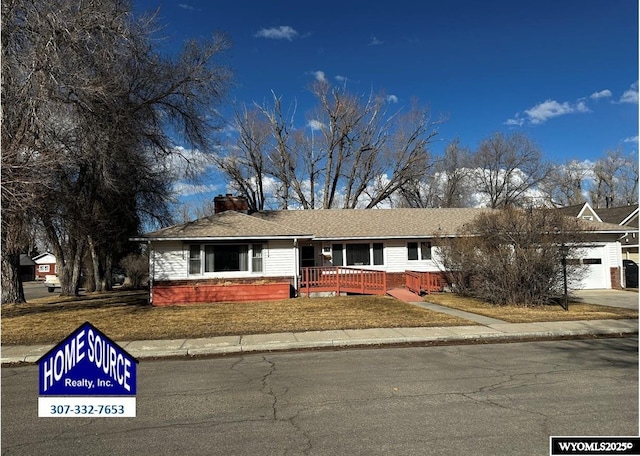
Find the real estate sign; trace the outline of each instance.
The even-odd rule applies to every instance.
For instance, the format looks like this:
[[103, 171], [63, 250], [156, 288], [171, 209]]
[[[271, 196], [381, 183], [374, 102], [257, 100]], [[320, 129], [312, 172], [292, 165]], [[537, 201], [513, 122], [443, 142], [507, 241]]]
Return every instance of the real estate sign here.
[[136, 417], [136, 374], [137, 360], [87, 321], [39, 359], [39, 394], [38, 417], [77, 417], [81, 416], [104, 417]]

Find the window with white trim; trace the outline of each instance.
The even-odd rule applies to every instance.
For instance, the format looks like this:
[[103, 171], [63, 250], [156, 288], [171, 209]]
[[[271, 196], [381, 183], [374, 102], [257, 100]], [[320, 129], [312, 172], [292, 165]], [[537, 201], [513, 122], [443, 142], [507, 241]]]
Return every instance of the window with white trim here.
[[263, 244], [191, 244], [189, 247], [189, 275], [205, 274], [223, 272], [262, 272], [263, 268]]
[[46, 273], [50, 272], [50, 265], [48, 264], [43, 264], [38, 266], [38, 271], [42, 273]]
[[347, 243], [345, 244], [332, 244], [332, 257], [334, 266], [354, 266], [377, 265], [384, 265], [384, 247], [383, 243]]
[[189, 245], [189, 253], [188, 268], [189, 274], [201, 274], [201, 245]]
[[263, 272], [263, 248], [262, 244], [252, 244], [252, 272]]
[[407, 242], [407, 258], [409, 261], [428, 260], [432, 259], [431, 250], [431, 242], [425, 241], [420, 242]]

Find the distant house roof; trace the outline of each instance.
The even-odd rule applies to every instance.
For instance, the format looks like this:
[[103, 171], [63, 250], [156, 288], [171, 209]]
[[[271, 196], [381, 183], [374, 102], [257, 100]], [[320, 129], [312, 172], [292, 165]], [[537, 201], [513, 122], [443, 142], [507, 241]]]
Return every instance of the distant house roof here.
[[581, 204], [563, 207], [555, 209], [555, 210], [563, 215], [580, 218], [588, 220], [594, 220], [600, 222], [602, 222], [597, 212], [592, 208], [588, 202], [586, 202]]
[[26, 254], [21, 254], [20, 257], [20, 266], [35, 266], [36, 263]]
[[609, 208], [601, 208], [595, 209], [603, 222], [612, 223], [618, 225], [623, 225], [638, 228], [638, 214], [639, 208], [637, 204], [633, 205]]
[[[254, 239], [304, 239], [327, 240], [386, 239], [404, 239], [439, 236], [454, 236], [458, 234], [479, 215], [492, 209], [464, 208], [444, 208], [422, 209], [403, 208], [401, 209], [363, 209], [291, 210], [257, 212], [250, 215], [233, 211], [223, 212], [212, 216], [173, 226], [143, 235], [135, 240], [227, 240], [231, 238]], [[588, 222], [583, 220], [584, 230], [602, 233], [619, 233], [623, 231], [618, 225], [596, 222]]]
[[638, 227], [638, 212], [639, 208], [638, 204], [618, 207], [606, 208], [592, 208], [587, 201], [586, 203], [558, 208], [555, 210], [564, 215], [582, 218], [590, 217], [596, 221], [622, 226]]
[[32, 258], [35, 263], [38, 264], [56, 263], [56, 256], [49, 252], [45, 252], [45, 253], [40, 254]]

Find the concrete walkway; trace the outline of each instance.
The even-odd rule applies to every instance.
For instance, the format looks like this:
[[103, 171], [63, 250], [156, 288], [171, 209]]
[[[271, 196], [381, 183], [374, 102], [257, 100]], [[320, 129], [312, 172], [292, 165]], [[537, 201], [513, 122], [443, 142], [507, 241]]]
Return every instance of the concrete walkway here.
[[387, 294], [397, 299], [437, 312], [446, 313], [446, 314], [462, 318], [479, 324], [486, 325], [501, 323], [505, 323], [504, 321], [497, 319], [476, 314], [451, 308], [433, 303], [425, 302], [423, 297], [411, 292], [404, 288], [396, 288], [388, 290]]
[[[138, 341], [116, 341], [120, 347], [137, 359], [172, 357], [192, 357], [197, 356], [321, 348], [348, 348], [402, 344], [441, 343], [460, 343], [519, 340], [550, 338], [567, 338], [585, 336], [605, 336], [638, 335], [638, 320], [594, 320], [592, 321], [576, 321], [515, 324], [507, 323], [443, 327], [387, 328], [355, 330], [307, 331], [309, 332], [264, 334], [239, 336], [225, 336], [209, 338]], [[2, 347], [1, 358], [2, 364], [17, 363], [35, 363], [54, 345], [41, 345], [37, 346], [12, 346]]]

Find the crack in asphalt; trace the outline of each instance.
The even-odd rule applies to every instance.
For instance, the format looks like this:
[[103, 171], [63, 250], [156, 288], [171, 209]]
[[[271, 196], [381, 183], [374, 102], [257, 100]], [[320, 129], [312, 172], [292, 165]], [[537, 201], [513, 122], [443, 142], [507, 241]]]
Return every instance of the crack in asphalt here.
[[305, 444], [302, 449], [297, 446], [286, 449], [285, 454], [296, 453], [300, 451], [305, 455], [309, 454], [312, 449], [311, 439], [309, 435], [296, 421], [301, 411], [300, 409], [288, 418], [283, 417], [279, 410], [279, 395], [285, 396], [290, 389], [284, 388], [279, 394], [274, 391], [274, 387], [269, 384], [271, 377], [275, 374], [277, 370], [275, 362], [263, 357], [263, 361], [267, 363], [269, 367], [268, 371], [262, 378], [262, 389], [267, 395], [271, 397], [272, 419], [275, 421], [288, 423], [304, 440]]

